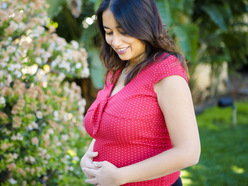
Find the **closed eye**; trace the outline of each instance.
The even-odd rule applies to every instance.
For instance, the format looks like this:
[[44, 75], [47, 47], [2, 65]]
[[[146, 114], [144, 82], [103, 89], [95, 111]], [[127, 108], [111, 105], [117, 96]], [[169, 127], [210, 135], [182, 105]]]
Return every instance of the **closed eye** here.
[[118, 29], [119, 33], [123, 35], [127, 35], [127, 34], [121, 27], [119, 28]]
[[114, 33], [110, 32], [105, 32], [107, 36], [108, 35], [112, 35]]
[[124, 31], [118, 31], [121, 33], [119, 34], [126, 35], [128, 34]]

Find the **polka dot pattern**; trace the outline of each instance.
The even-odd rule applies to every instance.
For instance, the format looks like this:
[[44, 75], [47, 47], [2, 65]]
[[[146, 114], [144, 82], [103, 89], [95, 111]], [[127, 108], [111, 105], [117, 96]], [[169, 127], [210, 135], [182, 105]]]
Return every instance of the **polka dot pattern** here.
[[[154, 84], [166, 77], [173, 75], [178, 75], [183, 77], [187, 82], [187, 78], [184, 70], [177, 58], [171, 55], [164, 60], [165, 54], [157, 60], [153, 62], [142, 70], [135, 78], [116, 94], [110, 97], [114, 84], [107, 82], [103, 90], [99, 91], [96, 99], [89, 109], [85, 117], [85, 128], [91, 137], [96, 139], [94, 150], [99, 153], [98, 157], [94, 158], [94, 161], [108, 161], [118, 167], [128, 166], [146, 159], [172, 148], [170, 137], [166, 126], [166, 122], [157, 101], [157, 97], [154, 91]], [[147, 181], [125, 184], [129, 186], [139, 186], [170, 185], [174, 183], [180, 175], [180, 171], [168, 175], [157, 179]]]

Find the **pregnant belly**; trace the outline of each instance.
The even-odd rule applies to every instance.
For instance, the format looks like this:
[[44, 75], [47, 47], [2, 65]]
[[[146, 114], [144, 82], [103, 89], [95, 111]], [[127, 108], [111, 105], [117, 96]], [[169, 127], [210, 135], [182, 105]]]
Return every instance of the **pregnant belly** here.
[[98, 152], [98, 156], [94, 158], [94, 161], [107, 161], [113, 164], [118, 168], [136, 163], [154, 156], [160, 153], [169, 149], [168, 147], [160, 148], [156, 148], [151, 146], [137, 145], [132, 144], [128, 145], [124, 145], [111, 143], [103, 143], [102, 141], [96, 140], [95, 144], [94, 145], [94, 152]]

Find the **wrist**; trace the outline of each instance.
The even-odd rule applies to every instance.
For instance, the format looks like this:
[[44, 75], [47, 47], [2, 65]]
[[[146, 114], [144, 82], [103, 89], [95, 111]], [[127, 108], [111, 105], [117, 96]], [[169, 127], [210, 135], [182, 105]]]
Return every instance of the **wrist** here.
[[127, 183], [126, 177], [123, 175], [125, 175], [123, 171], [123, 168], [117, 168], [116, 175], [117, 181], [117, 185], [123, 185]]

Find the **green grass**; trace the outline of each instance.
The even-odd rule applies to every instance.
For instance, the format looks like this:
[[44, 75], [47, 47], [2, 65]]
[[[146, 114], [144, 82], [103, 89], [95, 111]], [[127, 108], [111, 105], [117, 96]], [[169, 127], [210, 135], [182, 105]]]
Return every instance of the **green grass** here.
[[201, 186], [248, 186], [248, 101], [236, 102], [237, 110], [237, 125], [235, 128], [232, 123], [232, 107], [222, 108], [214, 107], [205, 110], [202, 114], [197, 116], [198, 123], [201, 141], [201, 156], [198, 164], [182, 171], [181, 177], [184, 185]]

